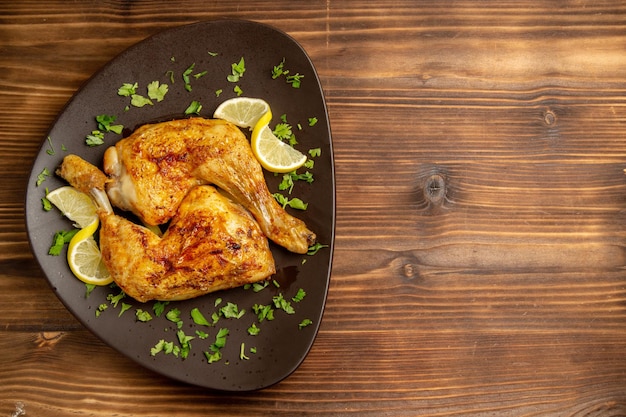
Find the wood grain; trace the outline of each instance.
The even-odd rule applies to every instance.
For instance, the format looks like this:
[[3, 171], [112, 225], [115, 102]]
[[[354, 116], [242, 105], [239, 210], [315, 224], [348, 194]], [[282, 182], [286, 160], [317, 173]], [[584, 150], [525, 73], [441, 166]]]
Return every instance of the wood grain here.
[[[0, 247], [0, 414], [61, 416], [160, 415], [228, 415], [617, 416], [626, 415], [626, 228], [626, 5], [619, 1], [502, 1], [495, 3], [471, 1], [318, 1], [178, 2], [113, 0], [104, 2], [20, 1], [0, 4]], [[62, 106], [89, 76], [126, 47], [168, 27], [222, 17], [257, 20], [286, 31], [303, 45], [318, 70], [327, 99], [334, 142], [337, 188], [337, 221], [335, 256], [328, 302], [318, 339], [303, 365], [285, 381], [261, 392], [233, 395], [207, 391], [163, 378], [119, 355], [84, 329], [55, 297], [31, 255], [23, 219], [24, 189], [32, 160]]]

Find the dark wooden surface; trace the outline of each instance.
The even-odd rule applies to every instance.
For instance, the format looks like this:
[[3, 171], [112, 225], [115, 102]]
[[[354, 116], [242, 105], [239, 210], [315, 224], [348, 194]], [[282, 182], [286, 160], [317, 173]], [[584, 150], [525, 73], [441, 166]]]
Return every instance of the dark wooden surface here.
[[[626, 175], [626, 6], [623, 1], [294, 1], [1, 1], [0, 5], [0, 416], [194, 416], [223, 415], [626, 416]], [[337, 199], [336, 251], [327, 307], [316, 344], [301, 367], [290, 378], [264, 391], [237, 395], [221, 394], [167, 380], [120, 356], [81, 326], [56, 298], [31, 255], [24, 224], [24, 192], [31, 162], [53, 119], [80, 84], [126, 47], [166, 28], [224, 16], [266, 22], [294, 36], [309, 53], [319, 73], [328, 103], [336, 157]]]

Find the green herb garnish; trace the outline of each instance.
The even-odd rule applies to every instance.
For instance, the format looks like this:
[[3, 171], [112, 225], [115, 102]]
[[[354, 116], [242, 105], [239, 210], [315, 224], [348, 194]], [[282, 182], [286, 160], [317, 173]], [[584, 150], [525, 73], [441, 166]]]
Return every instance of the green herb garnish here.
[[273, 297], [273, 302], [275, 307], [281, 309], [288, 314], [294, 314], [295, 312], [290, 302], [284, 298], [283, 294], [282, 293]]
[[231, 64], [231, 74], [227, 76], [227, 80], [234, 83], [238, 82], [245, 72], [245, 62], [243, 57], [241, 57], [240, 61], [236, 63]]
[[315, 255], [319, 250], [323, 248], [328, 247], [328, 245], [324, 245], [319, 243], [320, 242], [316, 242], [316, 243], [309, 247], [307, 253], [307, 255]]
[[152, 318], [151, 314], [147, 311], [141, 309], [137, 309], [135, 313], [135, 314], [137, 321], [143, 322], [147, 322], [151, 320], [152, 320]]
[[164, 98], [165, 95], [168, 91], [168, 84], [160, 84], [159, 81], [153, 81], [147, 85], [147, 89], [149, 98], [158, 102], [161, 102]]
[[48, 177], [52, 174], [50, 172], [47, 168], [43, 168], [43, 170], [38, 174], [36, 182], [36, 186], [40, 186], [46, 179]]
[[201, 111], [202, 107], [201, 103], [200, 102], [193, 100], [187, 108], [184, 113], [186, 115], [197, 114]]
[[290, 199], [279, 193], [274, 193], [273, 196], [282, 207], [282, 208], [286, 208], [288, 206], [294, 209], [302, 210], [306, 210], [308, 206], [308, 203], [303, 202], [301, 199], [297, 198]]
[[309, 319], [304, 319], [298, 324], [298, 328], [301, 329], [312, 324], [313, 322]]
[[211, 325], [200, 311], [198, 308], [193, 308], [190, 312], [191, 317], [195, 324], [206, 326], [211, 326]]
[[59, 256], [65, 244], [69, 243], [72, 238], [80, 229], [73, 229], [68, 231], [60, 231], [56, 232], [53, 238], [53, 242], [48, 252], [49, 255], [55, 256]]
[[245, 313], [245, 310], [239, 310], [238, 305], [230, 302], [228, 302], [224, 307], [220, 308], [219, 312], [222, 317], [227, 318], [233, 318], [238, 319], [242, 317]]

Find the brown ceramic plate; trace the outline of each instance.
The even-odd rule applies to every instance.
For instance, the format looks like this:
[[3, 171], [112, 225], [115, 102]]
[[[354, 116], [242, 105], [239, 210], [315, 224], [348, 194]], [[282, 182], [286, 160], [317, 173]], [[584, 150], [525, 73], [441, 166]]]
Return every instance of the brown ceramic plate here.
[[[49, 131], [34, 162], [26, 195], [26, 223], [32, 250], [56, 295], [83, 324], [110, 346], [147, 368], [177, 380], [213, 389], [228, 391], [246, 391], [264, 388], [280, 381], [296, 369], [310, 350], [321, 322], [329, 283], [334, 240], [335, 208], [334, 169], [330, 129], [323, 92], [316, 71], [304, 50], [291, 37], [269, 26], [249, 21], [217, 20], [178, 27], [150, 37], [125, 51], [94, 75], [71, 99]], [[72, 228], [71, 222], [61, 216], [57, 210], [43, 211], [41, 201], [46, 189], [52, 190], [66, 184], [53, 174], [37, 186], [37, 178], [45, 170], [53, 172], [67, 153], [74, 153], [99, 166], [106, 147], [122, 137], [106, 133], [105, 145], [90, 147], [85, 144], [85, 136], [97, 128], [94, 116], [104, 114], [117, 116], [117, 123], [124, 125], [124, 136], [144, 123], [184, 117], [185, 110], [194, 99], [202, 104], [201, 116], [210, 117], [221, 102], [236, 96], [234, 83], [227, 81], [232, 65], [244, 57], [246, 73], [237, 83], [245, 96], [263, 98], [270, 104], [274, 115], [273, 127], [283, 113], [295, 129], [299, 149], [321, 148], [321, 155], [314, 159], [314, 183], [297, 182], [291, 196], [309, 203], [306, 211], [289, 210], [316, 232], [319, 242], [327, 246], [314, 255], [296, 255], [272, 244], [277, 270], [271, 284], [259, 292], [242, 288], [212, 294], [191, 300], [169, 303], [161, 316], [156, 315], [153, 302], [143, 304], [126, 297], [114, 306], [108, 297], [120, 294], [117, 288], [99, 287], [86, 297], [86, 286], [71, 274], [63, 251], [60, 257], [47, 254], [55, 232]], [[127, 107], [131, 99], [116, 94], [122, 83], [138, 83], [138, 94], [146, 95], [147, 84], [155, 80], [168, 84], [170, 89], [163, 100], [141, 108]], [[196, 325], [189, 314], [196, 307], [208, 318], [229, 302], [236, 304], [245, 314], [239, 319], [222, 317], [214, 327]], [[162, 352], [152, 355], [151, 350], [160, 340], [180, 346], [177, 336], [179, 330], [193, 338], [187, 359]], [[274, 313], [275, 319], [260, 321], [251, 309], [255, 304], [271, 305], [274, 297], [280, 295], [291, 302], [295, 312], [291, 315], [277, 308]], [[221, 360], [209, 364], [204, 352], [209, 352], [220, 328], [229, 329]], [[300, 88], [293, 88], [284, 77], [272, 79], [272, 69], [284, 59], [284, 69], [304, 75]], [[277, 192], [281, 177], [266, 172], [266, 179], [271, 192]], [[180, 311], [181, 327], [167, 318], [165, 314], [176, 309]], [[150, 313], [154, 319], [147, 322], [137, 321], [136, 312], [141, 309]], [[186, 89], [182, 74], [193, 64], [190, 78], [191, 92]], [[259, 335], [251, 336], [247, 330], [254, 322], [260, 329]], [[292, 300], [300, 288], [307, 294], [299, 303]], [[299, 324], [308, 318], [310, 325], [299, 329]], [[309, 126], [308, 118], [318, 118], [315, 126]], [[207, 333], [205, 340], [199, 337], [196, 330]], [[97, 311], [102, 304], [108, 307], [97, 316]], [[131, 307], [122, 313], [122, 303]]]

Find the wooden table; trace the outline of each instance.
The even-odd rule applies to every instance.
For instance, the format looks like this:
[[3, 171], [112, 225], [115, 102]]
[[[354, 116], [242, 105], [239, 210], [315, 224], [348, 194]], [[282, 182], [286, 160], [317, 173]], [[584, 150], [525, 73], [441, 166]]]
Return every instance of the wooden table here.
[[[0, 4], [0, 395], [0, 415], [24, 416], [391, 415], [456, 416], [626, 416], [626, 174], [626, 6], [623, 1], [375, 1], [246, 1], [242, 2], [154, 1], [17, 1]], [[336, 248], [328, 301], [318, 338], [303, 365], [285, 381], [260, 392], [233, 395], [217, 393], [171, 381], [126, 360], [86, 330], [58, 301], [30, 252], [24, 221], [24, 194], [31, 163], [53, 120], [82, 82], [123, 49], [163, 29], [222, 16], [265, 22], [292, 35], [307, 50], [319, 73], [327, 99], [334, 143], [337, 189]]]

